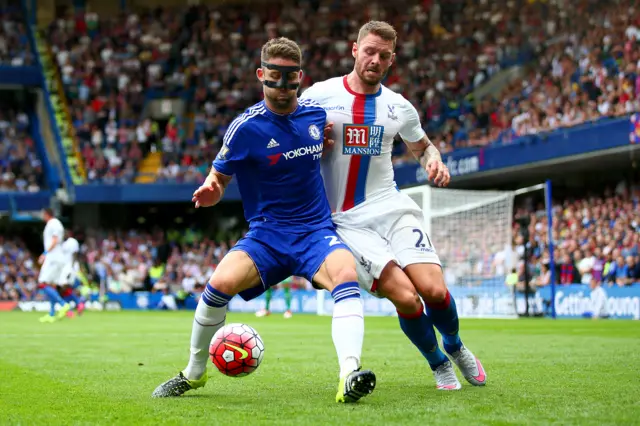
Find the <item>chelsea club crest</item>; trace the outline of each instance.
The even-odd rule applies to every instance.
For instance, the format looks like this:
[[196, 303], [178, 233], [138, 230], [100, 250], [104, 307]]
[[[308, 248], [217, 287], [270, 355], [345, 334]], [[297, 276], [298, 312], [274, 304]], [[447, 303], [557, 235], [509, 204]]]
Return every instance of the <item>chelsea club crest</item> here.
[[313, 139], [318, 140], [319, 140], [321, 135], [320, 131], [316, 125], [315, 124], [311, 124], [308, 129], [309, 133], [309, 134]]

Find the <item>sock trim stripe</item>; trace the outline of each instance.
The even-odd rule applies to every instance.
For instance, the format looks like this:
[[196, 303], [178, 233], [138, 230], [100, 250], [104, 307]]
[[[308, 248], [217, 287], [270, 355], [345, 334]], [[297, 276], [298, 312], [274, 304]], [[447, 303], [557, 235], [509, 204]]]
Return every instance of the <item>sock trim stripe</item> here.
[[205, 288], [205, 289], [210, 291], [210, 292], [216, 296], [220, 297], [226, 300], [230, 300], [232, 297], [216, 289], [215, 289], [209, 282]]
[[348, 314], [350, 315], [334, 316], [333, 319], [338, 319], [352, 317], [365, 318], [361, 315], [357, 314]]
[[360, 293], [356, 293], [354, 294], [345, 296], [334, 300], [334, 304], [342, 301], [347, 299], [356, 298], [360, 299]]
[[205, 290], [203, 293], [205, 295], [210, 299], [213, 301], [218, 301], [216, 302], [224, 303], [228, 302], [228, 299], [225, 299], [212, 293], [206, 289]]
[[360, 291], [356, 289], [351, 289], [353, 290], [343, 291], [342, 291], [336, 294], [332, 295], [335, 301], [336, 300], [337, 300], [344, 297], [352, 295], [360, 295]]
[[204, 324], [198, 321], [197, 318], [194, 318], [194, 321], [201, 326], [206, 327], [213, 327], [218, 326], [222, 324], [226, 321], [226, 314], [225, 316], [223, 319], [223, 320], [216, 324], [210, 324], [212, 325], [206, 324]]
[[398, 316], [405, 319], [416, 319], [420, 318], [423, 314], [424, 312], [422, 308], [420, 310], [412, 314], [408, 314], [397, 311]]
[[342, 297], [344, 295], [356, 293], [360, 293], [359, 289], [349, 288], [347, 289], [341, 290], [332, 294], [332, 296], [334, 299]]
[[437, 302], [429, 302], [425, 300], [426, 305], [431, 309], [438, 310], [444, 310], [448, 309], [451, 303], [451, 295], [449, 291], [447, 291], [447, 293], [444, 299], [444, 300]]
[[348, 282], [337, 285], [331, 292], [332, 295], [346, 289], [356, 288], [360, 289], [358, 283], [354, 281], [355, 282]]

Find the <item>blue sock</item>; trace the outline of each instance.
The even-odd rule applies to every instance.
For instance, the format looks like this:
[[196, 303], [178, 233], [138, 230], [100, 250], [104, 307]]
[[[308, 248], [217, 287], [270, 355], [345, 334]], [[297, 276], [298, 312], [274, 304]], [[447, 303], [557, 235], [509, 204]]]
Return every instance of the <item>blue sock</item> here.
[[69, 302], [70, 301], [73, 301], [75, 304], [76, 309], [77, 307], [81, 302], [80, 297], [76, 294], [75, 293], [71, 293], [68, 297]]
[[57, 290], [51, 286], [46, 285], [43, 289], [43, 291], [50, 301], [51, 302], [50, 315], [53, 316], [55, 315], [55, 304], [58, 303], [62, 306], [66, 304], [64, 300], [59, 294]]
[[409, 315], [398, 312], [398, 316], [401, 329], [409, 339], [418, 349], [426, 359], [432, 370], [434, 370], [448, 360], [448, 359], [438, 346], [438, 342], [431, 322], [422, 309], [419, 312]]
[[351, 298], [360, 298], [360, 293], [359, 286], [357, 282], [346, 282], [336, 286], [331, 292], [331, 294], [334, 300], [334, 303], [337, 303], [343, 300]]
[[202, 301], [207, 305], [211, 307], [222, 307], [226, 306], [233, 296], [230, 296], [224, 293], [217, 290], [208, 283], [201, 297]]
[[459, 323], [455, 301], [448, 291], [445, 299], [441, 302], [426, 302], [426, 308], [427, 314], [442, 336], [444, 349], [448, 353], [456, 352], [461, 349], [462, 343], [459, 336]]

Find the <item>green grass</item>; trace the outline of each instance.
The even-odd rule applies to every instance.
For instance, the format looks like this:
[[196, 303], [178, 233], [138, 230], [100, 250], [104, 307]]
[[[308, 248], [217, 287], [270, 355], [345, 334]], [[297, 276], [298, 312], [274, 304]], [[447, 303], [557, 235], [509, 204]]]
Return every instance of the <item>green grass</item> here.
[[228, 322], [247, 322], [259, 331], [266, 345], [265, 361], [254, 375], [239, 379], [228, 378], [214, 371], [206, 387], [175, 399], [150, 399], [150, 394], [159, 383], [176, 374], [187, 362], [191, 315], [187, 312], [88, 313], [84, 317], [52, 324], [39, 324], [37, 314], [14, 312], [0, 314], [0, 424], [46, 425], [69, 424], [120, 424], [253, 425], [266, 424], [299, 425], [435, 425], [524, 424], [625, 425], [640, 424], [638, 370], [640, 358], [639, 323], [618, 321], [470, 320], [461, 323], [463, 341], [481, 358], [488, 374], [488, 386], [479, 389], [465, 383], [459, 392], [436, 392], [433, 379], [423, 359], [402, 334], [394, 318], [367, 318], [363, 362], [377, 373], [378, 385], [374, 394], [359, 403], [347, 406], [334, 403], [337, 380], [337, 363], [330, 335], [330, 317], [297, 316], [287, 322], [279, 316], [257, 318], [247, 315], [229, 314]]

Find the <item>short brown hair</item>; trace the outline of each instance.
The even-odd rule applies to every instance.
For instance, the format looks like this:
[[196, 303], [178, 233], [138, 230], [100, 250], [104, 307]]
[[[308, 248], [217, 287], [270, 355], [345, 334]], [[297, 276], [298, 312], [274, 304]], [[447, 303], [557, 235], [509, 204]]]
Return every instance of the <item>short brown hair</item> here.
[[262, 48], [261, 53], [261, 61], [267, 62], [271, 59], [276, 58], [287, 59], [295, 62], [301, 66], [302, 54], [299, 45], [295, 42], [285, 37], [280, 37], [269, 40]]
[[360, 43], [361, 39], [365, 37], [369, 34], [374, 34], [386, 41], [393, 41], [393, 49], [395, 50], [397, 39], [397, 33], [392, 25], [384, 21], [369, 21], [360, 28], [358, 35], [357, 42]]

